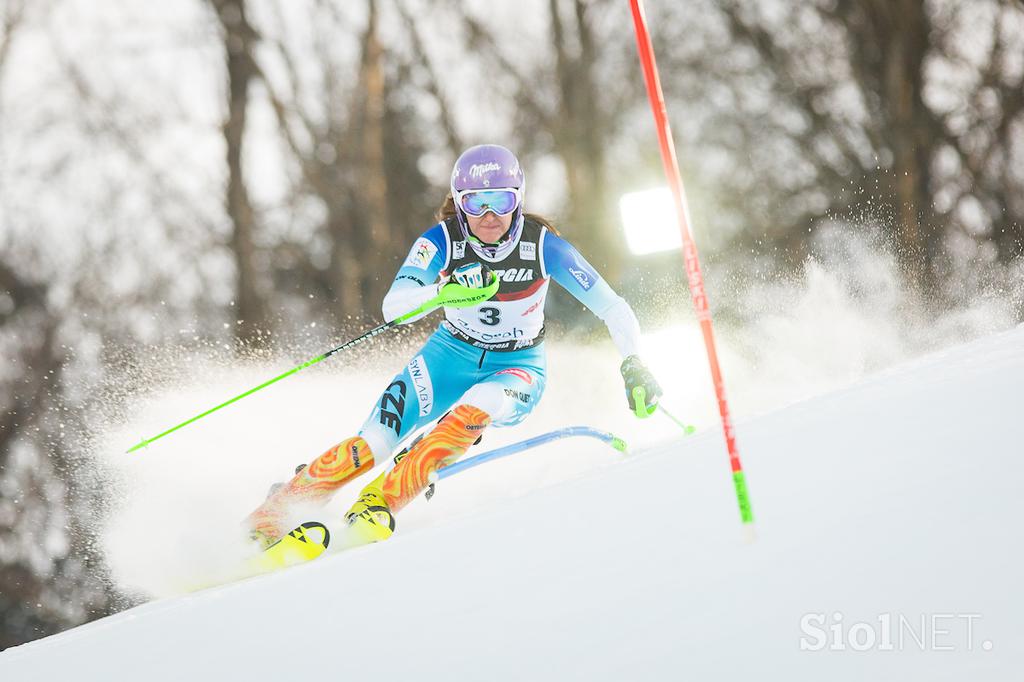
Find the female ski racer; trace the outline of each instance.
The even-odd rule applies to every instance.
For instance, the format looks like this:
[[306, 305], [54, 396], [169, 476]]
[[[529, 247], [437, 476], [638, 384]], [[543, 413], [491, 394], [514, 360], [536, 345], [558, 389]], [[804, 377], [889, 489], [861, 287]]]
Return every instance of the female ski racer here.
[[[394, 515], [428, 486], [428, 474], [459, 459], [488, 426], [518, 425], [537, 405], [545, 389], [544, 304], [551, 278], [566, 289], [605, 323], [623, 359], [620, 367], [630, 408], [640, 417], [654, 413], [661, 389], [638, 357], [640, 332], [636, 315], [574, 248], [543, 219], [523, 211], [525, 175], [511, 150], [491, 144], [468, 148], [454, 164], [449, 194], [438, 214], [439, 222], [417, 239], [383, 300], [383, 316], [390, 322], [438, 296], [447, 299], [440, 327], [383, 392], [358, 434], [325, 451], [272, 494], [246, 519], [254, 537], [268, 547], [291, 529], [286, 516], [294, 503], [324, 502], [345, 483], [373, 468], [375, 461], [390, 459], [398, 444], [425, 426], [438, 422], [430, 432], [394, 457], [388, 468], [367, 485], [346, 516], [355, 541], [371, 542], [389, 538], [395, 527]], [[638, 393], [643, 405], [633, 404]]]

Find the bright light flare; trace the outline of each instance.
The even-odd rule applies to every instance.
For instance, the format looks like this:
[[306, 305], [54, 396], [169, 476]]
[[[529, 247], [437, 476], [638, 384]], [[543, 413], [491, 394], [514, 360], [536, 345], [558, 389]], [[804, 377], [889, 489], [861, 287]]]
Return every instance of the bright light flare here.
[[677, 216], [671, 192], [668, 188], [662, 187], [649, 190], [627, 193], [620, 198], [620, 210], [627, 244], [633, 255], [644, 255], [682, 248], [682, 239], [679, 229]]

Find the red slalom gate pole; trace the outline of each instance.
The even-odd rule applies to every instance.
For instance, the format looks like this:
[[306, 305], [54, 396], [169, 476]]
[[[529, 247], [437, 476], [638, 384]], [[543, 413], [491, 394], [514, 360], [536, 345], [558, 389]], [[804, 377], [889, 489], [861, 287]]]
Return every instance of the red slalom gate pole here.
[[663, 166], [673, 197], [683, 242], [683, 255], [689, 287], [704, 339], [727, 447], [741, 520], [751, 539], [754, 520], [744, 473], [741, 463], [717, 354], [711, 315], [696, 246], [691, 234], [688, 208], [657, 68], [653, 47], [648, 30], [642, 0], [630, 0], [639, 54], [649, 100], [655, 121]]

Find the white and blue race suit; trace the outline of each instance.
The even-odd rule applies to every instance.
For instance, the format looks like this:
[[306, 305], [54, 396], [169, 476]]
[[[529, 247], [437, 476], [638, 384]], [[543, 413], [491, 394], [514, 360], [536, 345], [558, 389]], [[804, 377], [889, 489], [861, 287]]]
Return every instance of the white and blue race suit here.
[[545, 388], [544, 304], [551, 278], [605, 322], [622, 357], [639, 353], [640, 330], [635, 314], [573, 246], [539, 222], [526, 217], [516, 243], [493, 259], [467, 241], [454, 217], [432, 227], [416, 240], [383, 302], [384, 318], [390, 322], [438, 294], [439, 277], [466, 263], [485, 262], [501, 281], [495, 297], [471, 308], [444, 308], [445, 318], [435, 333], [386, 388], [360, 432], [379, 462], [390, 455], [398, 443], [424, 426], [433, 423], [458, 404], [471, 404], [490, 415], [493, 426], [506, 426], [520, 423], [539, 401]]

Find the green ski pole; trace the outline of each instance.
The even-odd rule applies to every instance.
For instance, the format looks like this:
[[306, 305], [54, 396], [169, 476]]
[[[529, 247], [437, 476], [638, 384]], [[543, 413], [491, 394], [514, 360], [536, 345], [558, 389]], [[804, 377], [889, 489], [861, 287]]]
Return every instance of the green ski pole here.
[[497, 290], [499, 282], [496, 277], [489, 287], [473, 289], [454, 283], [449, 283], [442, 287], [438, 295], [424, 303], [416, 309], [370, 330], [347, 342], [309, 360], [265, 382], [150, 438], [144, 438], [126, 452], [133, 452], [256, 392], [304, 369], [320, 362], [335, 354], [360, 344], [418, 315], [430, 312], [441, 306], [464, 307], [475, 305], [492, 297]]
[[658, 406], [659, 411], [676, 424], [683, 430], [685, 435], [691, 435], [696, 431], [696, 427], [690, 424], [686, 424], [674, 416], [663, 407], [660, 403]]
[[640, 419], [646, 418], [659, 411], [676, 424], [683, 430], [686, 435], [691, 435], [697, 429], [692, 425], [686, 424], [674, 416], [662, 405], [658, 403], [649, 407], [646, 406], [646, 390], [641, 386], [633, 387], [632, 394], [635, 414]]

